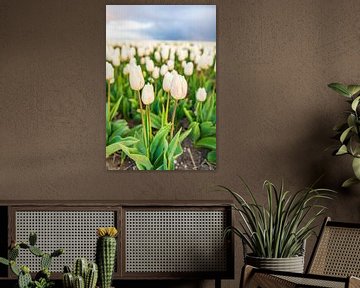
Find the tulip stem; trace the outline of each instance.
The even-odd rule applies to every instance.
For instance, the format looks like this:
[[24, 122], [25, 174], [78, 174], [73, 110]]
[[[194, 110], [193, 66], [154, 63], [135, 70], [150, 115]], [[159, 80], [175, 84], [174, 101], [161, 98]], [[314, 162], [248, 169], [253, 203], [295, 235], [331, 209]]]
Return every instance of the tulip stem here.
[[108, 117], [109, 121], [111, 120], [110, 117], [110, 81], [107, 81], [108, 90], [107, 97], [108, 98], [107, 101]]
[[143, 111], [142, 103], [139, 89], [137, 92], [140, 109], [141, 117], [142, 126], [144, 141], [145, 146], [148, 146], [147, 143], [146, 131], [144, 118]]
[[148, 130], [148, 138], [149, 148], [150, 146], [150, 141], [152, 137], [152, 129], [151, 124], [150, 109], [150, 105], [146, 105], [147, 116]]
[[166, 111], [166, 115], [165, 120], [166, 118], [166, 125], [168, 122], [168, 116], [169, 108], [170, 98], [170, 94], [171, 93], [167, 92], [167, 96]]
[[172, 117], [172, 123], [170, 135], [170, 142], [173, 137], [175, 120], [176, 111], [178, 102], [178, 101], [176, 98], [175, 101]]

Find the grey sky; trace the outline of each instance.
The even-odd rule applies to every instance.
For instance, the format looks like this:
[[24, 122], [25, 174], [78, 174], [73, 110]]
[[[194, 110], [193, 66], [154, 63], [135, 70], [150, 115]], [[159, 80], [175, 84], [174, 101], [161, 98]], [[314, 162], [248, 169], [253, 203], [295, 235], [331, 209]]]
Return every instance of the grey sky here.
[[106, 10], [106, 33], [107, 39], [126, 40], [171, 40], [216, 41], [216, 5], [107, 5]]

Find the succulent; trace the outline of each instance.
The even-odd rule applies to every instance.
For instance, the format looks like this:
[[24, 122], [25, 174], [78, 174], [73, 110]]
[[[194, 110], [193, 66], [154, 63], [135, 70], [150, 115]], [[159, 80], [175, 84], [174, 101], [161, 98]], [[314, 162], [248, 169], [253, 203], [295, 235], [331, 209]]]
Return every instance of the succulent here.
[[75, 261], [74, 266], [74, 271], [72, 274], [70, 267], [64, 265], [63, 282], [63, 288], [95, 288], [97, 283], [98, 275], [98, 269], [96, 263], [88, 263], [87, 259], [83, 258], [80, 258]]
[[[8, 253], [8, 259], [0, 257], [0, 263], [5, 265], [10, 266], [11, 271], [18, 277], [18, 284], [19, 288], [27, 288], [31, 287], [42, 288], [47, 288], [52, 286], [52, 282], [50, 280], [50, 274], [51, 274], [49, 270], [53, 257], [57, 257], [64, 253], [63, 249], [56, 250], [50, 254], [44, 253], [41, 249], [36, 246], [37, 239], [37, 235], [34, 233], [30, 233], [29, 239], [29, 243], [22, 242], [18, 243], [12, 241]], [[27, 250], [34, 255], [41, 258], [41, 264], [40, 262], [41, 270], [35, 275], [35, 281], [33, 281], [30, 274], [30, 270], [28, 266], [21, 266], [17, 265], [16, 260], [19, 255], [20, 248], [21, 249]]]
[[97, 241], [96, 255], [97, 263], [99, 270], [99, 282], [101, 288], [110, 288], [111, 286], [112, 276], [114, 269], [116, 254], [116, 248], [117, 244], [116, 239], [117, 233], [118, 233], [115, 227], [107, 227], [105, 228], [98, 228], [97, 233], [99, 237]]

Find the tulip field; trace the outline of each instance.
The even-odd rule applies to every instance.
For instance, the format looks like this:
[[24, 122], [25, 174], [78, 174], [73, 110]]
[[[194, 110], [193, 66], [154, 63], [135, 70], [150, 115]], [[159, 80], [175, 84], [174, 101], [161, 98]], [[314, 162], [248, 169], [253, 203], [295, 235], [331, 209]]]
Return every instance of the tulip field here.
[[108, 41], [106, 45], [106, 94], [105, 98], [106, 118], [106, 165], [108, 170], [216, 170], [216, 42], [164, 41]]

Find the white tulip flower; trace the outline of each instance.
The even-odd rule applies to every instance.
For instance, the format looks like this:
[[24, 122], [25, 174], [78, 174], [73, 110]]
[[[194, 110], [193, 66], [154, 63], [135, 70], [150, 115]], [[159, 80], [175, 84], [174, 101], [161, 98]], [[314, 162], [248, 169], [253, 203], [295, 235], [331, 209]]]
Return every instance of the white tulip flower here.
[[115, 54], [112, 60], [112, 64], [116, 67], [120, 66], [120, 57], [119, 56], [115, 56]]
[[130, 71], [129, 81], [130, 83], [131, 89], [138, 91], [142, 89], [145, 83], [144, 77], [140, 66], [139, 65], [133, 66], [131, 66]]
[[155, 79], [158, 79], [159, 77], [160, 72], [160, 68], [158, 67], [154, 67], [154, 69], [152, 73], [152, 77]]
[[141, 97], [143, 104], [148, 105], [149, 105], [153, 102], [155, 97], [154, 94], [154, 89], [152, 84], [146, 84], [143, 89], [142, 92]]
[[161, 56], [163, 60], [167, 60], [169, 57], [170, 50], [168, 46], [164, 46], [163, 48], [162, 46], [161, 52]]
[[136, 59], [137, 58], [134, 57], [130, 58], [130, 62], [129, 60], [130, 65], [137, 65]]
[[172, 80], [171, 85], [170, 93], [173, 98], [177, 100], [180, 100], [185, 98], [187, 94], [187, 83], [185, 77], [181, 75], [174, 75]]
[[141, 58], [140, 59], [140, 64], [143, 65], [145, 64], [145, 58], [143, 57]]
[[194, 66], [193, 62], [188, 62], [184, 67], [184, 74], [187, 76], [191, 76], [193, 74]]
[[106, 62], [106, 79], [109, 83], [113, 83], [114, 81], [114, 69], [112, 65], [110, 63]]
[[145, 55], [145, 51], [144, 47], [138, 47], [138, 49], [137, 53], [139, 57], [143, 57]]
[[169, 60], [168, 59], [167, 64], [169, 71], [173, 70], [174, 68], [174, 61], [173, 60]]
[[159, 51], [155, 51], [154, 56], [155, 60], [158, 62], [162, 61], [161, 60], [161, 56]]
[[168, 66], [165, 64], [163, 64], [160, 69], [160, 73], [163, 77], [168, 71]]
[[123, 70], [123, 74], [126, 75], [128, 75], [130, 73], [131, 65], [132, 64], [127, 63], [129, 64], [126, 64]]
[[163, 90], [167, 92], [169, 92], [171, 88], [172, 78], [173, 80], [173, 74], [169, 72], [166, 72], [166, 73], [163, 80]]
[[146, 70], [149, 72], [153, 72], [155, 67], [154, 66], [154, 62], [150, 59], [146, 61]]
[[202, 102], [204, 102], [205, 101], [207, 96], [207, 92], [206, 92], [205, 88], [199, 88], [196, 93], [196, 97], [197, 101]]

